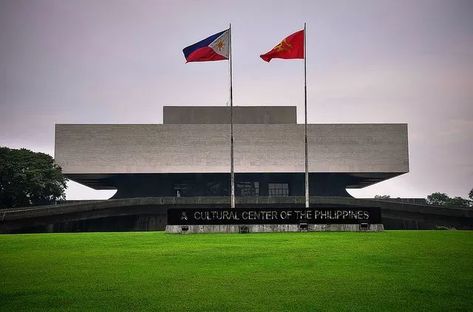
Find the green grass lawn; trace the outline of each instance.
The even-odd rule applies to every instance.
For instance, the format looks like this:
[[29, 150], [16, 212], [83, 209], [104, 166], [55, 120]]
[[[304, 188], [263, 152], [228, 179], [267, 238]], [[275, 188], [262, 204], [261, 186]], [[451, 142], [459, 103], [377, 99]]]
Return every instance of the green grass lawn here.
[[451, 231], [387, 231], [380, 233], [305, 233], [175, 235], [158, 232], [7, 235], [0, 235], [0, 311], [40, 310], [104, 310], [215, 311], [236, 310], [274, 311], [329, 310], [392, 311], [473, 310], [473, 232]]

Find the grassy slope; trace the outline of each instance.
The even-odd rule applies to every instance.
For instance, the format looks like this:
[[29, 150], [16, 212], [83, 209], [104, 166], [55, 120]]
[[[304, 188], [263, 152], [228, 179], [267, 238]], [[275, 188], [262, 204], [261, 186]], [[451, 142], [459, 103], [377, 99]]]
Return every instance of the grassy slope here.
[[389, 231], [382, 233], [311, 233], [227, 235], [173, 235], [156, 232], [11, 235], [0, 235], [0, 310], [113, 310], [249, 310], [364, 310], [467, 310], [473, 307], [473, 232], [445, 231]]

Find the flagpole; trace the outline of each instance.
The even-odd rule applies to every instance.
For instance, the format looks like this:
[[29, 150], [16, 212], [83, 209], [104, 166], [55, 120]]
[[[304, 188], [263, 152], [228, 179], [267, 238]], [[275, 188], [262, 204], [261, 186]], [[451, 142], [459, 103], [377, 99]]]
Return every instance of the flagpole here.
[[233, 103], [232, 80], [232, 43], [231, 22], [229, 25], [229, 64], [230, 86], [230, 139], [230, 143], [231, 172], [230, 176], [231, 188], [231, 208], [235, 208], [235, 190], [234, 167], [234, 149], [233, 126]]
[[304, 139], [305, 147], [304, 145], [305, 153], [305, 208], [309, 208], [309, 185], [308, 162], [308, 148], [307, 125], [307, 69], [306, 71], [307, 64], [306, 41], [306, 23], [304, 23], [304, 112], [305, 116], [304, 133]]

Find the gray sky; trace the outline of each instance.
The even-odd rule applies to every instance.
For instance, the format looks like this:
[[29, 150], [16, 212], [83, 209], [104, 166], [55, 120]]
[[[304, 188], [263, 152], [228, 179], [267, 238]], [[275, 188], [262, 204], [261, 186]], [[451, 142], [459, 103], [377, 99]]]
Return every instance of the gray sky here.
[[[284, 37], [300, 29], [307, 21], [309, 123], [408, 122], [409, 129], [410, 173], [351, 193], [358, 197], [388, 194], [394, 197], [423, 197], [435, 191], [445, 192], [452, 196], [466, 196], [473, 183], [473, 1], [352, 0], [340, 1], [190, 1], [0, 0], [0, 146], [21, 147], [54, 154], [54, 123], [162, 123], [162, 106], [167, 105], [225, 105], [228, 97], [228, 62], [185, 63], [181, 49], [233, 24], [234, 105], [298, 105], [298, 121], [303, 122], [303, 64], [301, 60], [263, 62], [258, 55], [268, 51]], [[93, 190], [70, 182], [68, 199], [108, 197], [114, 192]]]

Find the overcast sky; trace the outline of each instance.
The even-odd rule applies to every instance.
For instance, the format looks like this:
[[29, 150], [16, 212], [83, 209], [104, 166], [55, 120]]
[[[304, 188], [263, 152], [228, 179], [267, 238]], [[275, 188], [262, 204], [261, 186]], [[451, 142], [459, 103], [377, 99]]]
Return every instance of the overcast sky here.
[[[286, 36], [300, 29], [307, 23], [308, 91], [309, 104], [308, 117], [309, 123], [348, 123], [395, 122], [408, 123], [409, 135], [410, 173], [350, 193], [359, 198], [387, 193], [393, 197], [423, 197], [435, 191], [466, 197], [473, 183], [473, 1], [433, 0], [347, 1], [170, 1], [0, 0], [0, 146], [21, 147], [54, 155], [54, 123], [162, 123], [162, 106], [167, 105], [225, 105], [228, 97], [228, 62], [185, 63], [182, 48], [233, 25], [234, 105], [298, 105], [298, 121], [303, 122], [303, 62], [299, 60], [263, 62], [258, 55], [268, 51]], [[95, 191], [72, 182], [67, 193], [68, 199], [105, 198], [112, 195], [112, 191]]]

